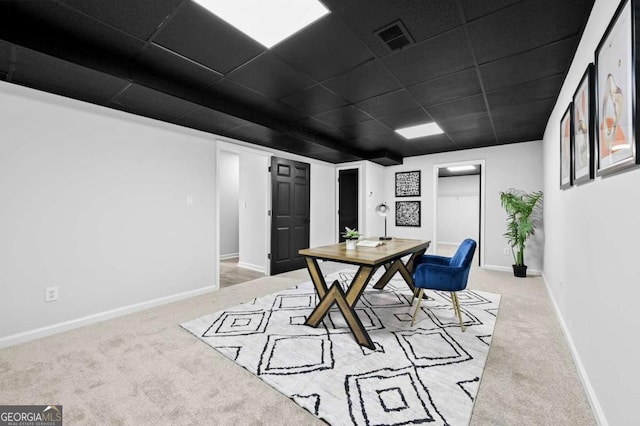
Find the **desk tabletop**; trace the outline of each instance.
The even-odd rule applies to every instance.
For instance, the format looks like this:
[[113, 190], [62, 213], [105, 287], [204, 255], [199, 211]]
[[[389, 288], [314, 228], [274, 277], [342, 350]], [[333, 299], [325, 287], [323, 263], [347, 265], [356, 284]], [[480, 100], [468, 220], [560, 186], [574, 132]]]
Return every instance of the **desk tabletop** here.
[[[376, 247], [368, 247], [358, 246], [353, 250], [347, 250], [345, 243], [336, 244], [299, 250], [299, 254], [303, 256], [340, 262], [363, 265], [379, 265], [400, 257], [429, 247], [430, 241], [410, 239], [395, 238], [384, 241], [383, 245]], [[379, 241], [379, 238], [365, 238], [368, 240], [374, 240]]]

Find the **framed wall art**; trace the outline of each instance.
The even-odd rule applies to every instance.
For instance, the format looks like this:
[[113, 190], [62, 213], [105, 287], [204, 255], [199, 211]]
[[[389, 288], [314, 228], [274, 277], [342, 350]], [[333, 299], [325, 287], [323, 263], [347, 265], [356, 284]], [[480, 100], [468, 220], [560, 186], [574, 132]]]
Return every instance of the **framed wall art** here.
[[421, 226], [421, 201], [396, 201], [396, 226], [419, 227]]
[[638, 163], [637, 151], [638, 147], [635, 133], [637, 88], [638, 78], [636, 74], [634, 58], [637, 54], [636, 36], [634, 32], [638, 27], [638, 20], [635, 12], [636, 0], [625, 0], [616, 12], [596, 50], [595, 57], [596, 110], [595, 117], [597, 148], [597, 175], [605, 175], [621, 171], [634, 166]]
[[572, 158], [572, 141], [573, 137], [572, 114], [571, 115], [572, 105], [569, 106], [562, 117], [560, 124], [560, 188], [563, 189], [569, 188], [572, 184], [572, 174], [571, 170]]
[[572, 126], [573, 130], [572, 171], [572, 180], [574, 184], [580, 184], [588, 181], [594, 178], [595, 172], [594, 149], [595, 145], [594, 126], [594, 102], [595, 97], [593, 73], [593, 64], [589, 64], [573, 96], [573, 111]]
[[395, 172], [395, 197], [419, 197], [421, 194], [421, 171], [410, 171], [408, 172]]

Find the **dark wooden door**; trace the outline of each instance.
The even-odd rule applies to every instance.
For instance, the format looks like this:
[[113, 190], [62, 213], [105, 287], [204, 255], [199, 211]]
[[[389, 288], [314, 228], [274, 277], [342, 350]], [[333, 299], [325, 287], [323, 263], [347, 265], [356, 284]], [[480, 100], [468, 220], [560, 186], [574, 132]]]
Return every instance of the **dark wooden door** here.
[[358, 191], [359, 169], [339, 170], [338, 185], [339, 189], [338, 216], [339, 227], [338, 230], [340, 243], [346, 239], [342, 236], [346, 226], [352, 229], [357, 229], [358, 225]]
[[310, 164], [274, 157], [272, 157], [271, 164], [272, 209], [271, 232], [271, 255], [270, 274], [276, 274], [305, 267], [304, 258], [299, 255], [298, 250], [309, 247], [310, 219]]

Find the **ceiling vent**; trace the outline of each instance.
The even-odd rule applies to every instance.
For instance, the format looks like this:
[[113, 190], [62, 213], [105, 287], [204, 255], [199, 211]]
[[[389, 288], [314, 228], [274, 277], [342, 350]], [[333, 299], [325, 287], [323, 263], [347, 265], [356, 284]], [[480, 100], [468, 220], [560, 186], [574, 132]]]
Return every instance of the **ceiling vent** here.
[[391, 51], [399, 50], [414, 43], [412, 38], [402, 22], [399, 20], [375, 32], [387, 48]]

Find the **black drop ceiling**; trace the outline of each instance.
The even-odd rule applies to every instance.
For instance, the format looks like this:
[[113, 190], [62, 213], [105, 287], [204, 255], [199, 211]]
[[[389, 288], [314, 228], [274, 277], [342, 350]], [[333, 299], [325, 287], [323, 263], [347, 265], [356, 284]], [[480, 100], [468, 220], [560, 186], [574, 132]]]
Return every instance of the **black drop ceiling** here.
[[[334, 163], [366, 159], [385, 165], [399, 164], [404, 157], [541, 139], [548, 119], [571, 62], [594, 0], [322, 0], [331, 13], [268, 50], [191, 0], [32, 0], [0, 2], [0, 78], [6, 81], [121, 110]], [[395, 133], [394, 129], [436, 120], [446, 134], [407, 140]], [[395, 23], [407, 32], [408, 46], [392, 51], [377, 33]]]

